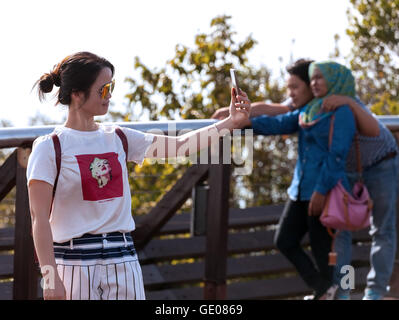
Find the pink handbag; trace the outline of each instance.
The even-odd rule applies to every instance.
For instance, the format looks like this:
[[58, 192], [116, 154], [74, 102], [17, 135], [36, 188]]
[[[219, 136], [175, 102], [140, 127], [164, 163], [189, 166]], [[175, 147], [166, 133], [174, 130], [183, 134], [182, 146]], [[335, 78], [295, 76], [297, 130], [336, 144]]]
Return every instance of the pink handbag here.
[[372, 207], [372, 201], [370, 198], [367, 188], [362, 182], [358, 181], [353, 187], [352, 194], [348, 193], [340, 182], [331, 190], [327, 196], [326, 203], [320, 218], [321, 223], [326, 227], [334, 229], [354, 231], [369, 227], [370, 223], [370, 218]]
[[[373, 203], [368, 191], [362, 180], [362, 170], [358, 138], [357, 133], [355, 137], [357, 164], [357, 170], [359, 175], [359, 179], [354, 186], [351, 194], [345, 190], [340, 180], [337, 184], [328, 194], [324, 208], [320, 218], [321, 223], [327, 228], [328, 232], [333, 239], [332, 246], [332, 250], [329, 254], [329, 265], [336, 265], [337, 254], [334, 251], [334, 241], [337, 234], [340, 230], [354, 231], [369, 227], [370, 223], [370, 219]], [[333, 114], [331, 121], [329, 135], [329, 148], [331, 147], [333, 131], [333, 126], [335, 118]], [[338, 230], [334, 233], [332, 231], [332, 229]]]

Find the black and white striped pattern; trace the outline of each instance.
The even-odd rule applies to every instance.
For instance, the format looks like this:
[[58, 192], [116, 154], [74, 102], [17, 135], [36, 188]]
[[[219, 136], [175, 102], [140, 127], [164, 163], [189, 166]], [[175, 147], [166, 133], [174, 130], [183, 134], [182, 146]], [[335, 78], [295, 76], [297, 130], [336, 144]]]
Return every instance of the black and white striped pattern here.
[[145, 295], [140, 265], [137, 261], [132, 261], [116, 264], [84, 266], [79, 266], [57, 265], [58, 272], [64, 284], [66, 290], [67, 300], [145, 300]]
[[126, 234], [113, 233], [102, 235], [85, 235], [77, 239], [63, 243], [54, 243], [54, 249], [56, 260], [58, 273], [65, 286], [68, 300], [145, 300], [145, 293], [141, 270], [131, 236]]

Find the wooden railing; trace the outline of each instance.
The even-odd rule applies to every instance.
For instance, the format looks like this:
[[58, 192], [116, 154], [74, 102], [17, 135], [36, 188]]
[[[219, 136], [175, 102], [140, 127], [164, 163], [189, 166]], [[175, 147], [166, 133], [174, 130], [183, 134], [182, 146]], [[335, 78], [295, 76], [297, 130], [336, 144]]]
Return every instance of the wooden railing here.
[[[143, 264], [151, 262], [150, 256], [147, 245], [154, 236], [160, 234], [177, 211], [188, 198], [193, 197], [195, 212], [192, 218], [202, 225], [203, 249], [192, 248], [193, 252], [199, 249], [204, 260], [199, 263], [203, 269], [203, 275], [192, 276], [197, 282], [200, 278], [204, 282], [202, 299], [224, 299], [229, 296], [226, 289], [226, 279], [232, 277], [228, 269], [233, 262], [228, 259], [228, 255], [231, 250], [228, 240], [228, 232], [233, 222], [229, 218], [229, 193], [231, 164], [222, 164], [221, 158], [218, 164], [194, 164], [185, 173], [148, 214], [136, 220], [136, 230], [132, 233]], [[50, 133], [54, 128], [52, 126], [26, 128], [0, 128], [0, 148], [17, 148], [7, 159], [0, 168], [0, 202], [16, 185], [15, 220], [15, 229], [0, 230], [0, 250], [14, 250], [12, 295], [13, 299], [37, 299], [39, 295], [38, 268], [34, 260], [34, 255], [26, 180], [26, 167], [33, 140], [39, 136]], [[211, 124], [213, 120], [194, 120], [175, 122], [119, 123], [119, 125], [143, 131], [154, 129], [161, 130], [165, 133], [170, 133], [175, 128], [177, 132], [183, 129], [196, 129]], [[399, 131], [399, 117], [379, 117], [397, 136]], [[399, 263], [395, 267], [393, 289], [399, 293]], [[149, 268], [144, 265], [143, 270], [145, 277], [153, 279]], [[2, 262], [6, 259], [0, 255], [0, 277], [2, 274]], [[202, 199], [203, 194], [207, 194], [207, 200], [205, 206]], [[210, 192], [205, 190], [203, 182], [206, 181]], [[188, 298], [199, 298], [197, 287], [195, 295]], [[0, 282], [0, 288], [11, 289]], [[153, 298], [164, 296], [154, 293]], [[233, 252], [246, 252], [242, 248]], [[270, 244], [269, 234], [265, 242]], [[192, 268], [198, 268], [198, 264], [192, 264]], [[163, 287], [158, 278], [158, 287]], [[271, 263], [275, 260], [265, 259]], [[218, 153], [222, 157], [222, 152]]]
[[[142, 249], [152, 237], [170, 218], [190, 196], [196, 185], [201, 184], [205, 179], [209, 179], [209, 186], [213, 191], [209, 196], [207, 211], [213, 213], [208, 220], [208, 228], [213, 232], [207, 232], [207, 252], [205, 277], [206, 281], [204, 297], [208, 299], [225, 298], [225, 289], [224, 285], [227, 235], [228, 201], [229, 165], [206, 165], [198, 164], [189, 168], [185, 174], [137, 226], [133, 234], [137, 249]], [[53, 132], [54, 126], [44, 126], [29, 128], [0, 128], [0, 148], [18, 147], [8, 158], [0, 169], [0, 201], [16, 186], [15, 228], [13, 246], [8, 249], [14, 248], [13, 299], [36, 299], [38, 295], [38, 269], [34, 259], [33, 242], [31, 232], [31, 223], [27, 190], [26, 169], [32, 143], [38, 136]], [[193, 130], [216, 122], [212, 120], [206, 121], [191, 120], [177, 122], [171, 121], [152, 123], [118, 123], [118, 125], [132, 128], [143, 131], [157, 130], [169, 134], [175, 134], [181, 130]]]

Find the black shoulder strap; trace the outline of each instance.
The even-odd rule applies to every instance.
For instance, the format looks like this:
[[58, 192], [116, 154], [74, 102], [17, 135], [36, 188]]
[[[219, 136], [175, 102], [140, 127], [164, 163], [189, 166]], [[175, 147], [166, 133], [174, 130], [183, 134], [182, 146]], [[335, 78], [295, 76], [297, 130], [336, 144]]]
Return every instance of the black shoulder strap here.
[[126, 135], [124, 133], [120, 127], [117, 127], [115, 130], [117, 134], [121, 140], [126, 157], [126, 163], [128, 160], [128, 143]]

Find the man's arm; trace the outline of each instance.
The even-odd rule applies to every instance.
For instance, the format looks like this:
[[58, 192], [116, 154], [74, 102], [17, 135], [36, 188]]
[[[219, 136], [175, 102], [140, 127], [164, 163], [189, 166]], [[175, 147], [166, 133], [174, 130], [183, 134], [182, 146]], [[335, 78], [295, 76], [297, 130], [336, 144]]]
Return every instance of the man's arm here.
[[251, 104], [251, 108], [250, 117], [256, 117], [262, 115], [274, 116], [277, 115], [286, 113], [290, 111], [293, 111], [289, 108], [290, 107], [285, 105], [274, 103], [256, 102]]
[[[250, 115], [251, 118], [256, 117], [263, 115], [273, 116], [286, 113], [292, 111], [289, 106], [274, 103], [256, 102], [251, 104], [251, 108]], [[210, 118], [215, 119], [221, 120], [227, 118], [229, 115], [229, 107], [225, 107], [217, 110]]]

